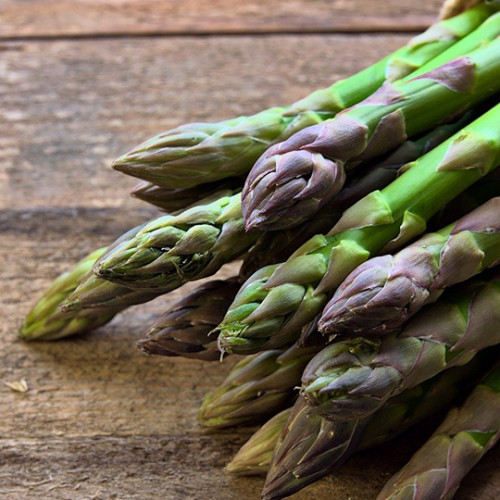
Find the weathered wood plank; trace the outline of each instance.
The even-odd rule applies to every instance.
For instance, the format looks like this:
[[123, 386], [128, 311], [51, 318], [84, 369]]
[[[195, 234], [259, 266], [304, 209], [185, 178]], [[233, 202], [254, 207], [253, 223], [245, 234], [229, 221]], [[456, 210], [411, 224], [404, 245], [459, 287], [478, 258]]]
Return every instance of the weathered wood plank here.
[[306, 3], [300, 0], [286, 1], [276, 1], [271, 4], [262, 0], [243, 0], [239, 2], [228, 0], [138, 0], [108, 0], [104, 1], [90, 0], [76, 2], [69, 0], [3, 0], [0, 12], [1, 38], [28, 37], [48, 37], [134, 34], [138, 35], [179, 34], [313, 32], [402, 31], [420, 30], [434, 21], [442, 2], [438, 0], [427, 0], [423, 2], [402, 2], [395, 0], [376, 2], [369, 0], [314, 0]]
[[32, 206], [143, 207], [126, 193], [137, 181], [109, 169], [111, 160], [153, 134], [188, 121], [214, 121], [259, 111], [270, 106], [290, 103], [317, 88], [330, 85], [336, 79], [347, 76], [405, 43], [408, 37], [404, 35], [357, 36], [333, 35], [329, 36], [234, 37], [81, 41], [68, 41], [45, 43], [6, 43], [0, 61], [0, 146], [0, 209]]

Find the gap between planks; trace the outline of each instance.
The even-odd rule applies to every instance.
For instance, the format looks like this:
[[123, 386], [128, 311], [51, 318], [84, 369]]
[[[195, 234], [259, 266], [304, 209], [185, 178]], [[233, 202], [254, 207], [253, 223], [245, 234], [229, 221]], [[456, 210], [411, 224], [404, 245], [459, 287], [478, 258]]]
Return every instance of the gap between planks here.
[[305, 27], [301, 29], [266, 29], [258, 30], [246, 29], [224, 30], [213, 31], [209, 30], [189, 31], [136, 31], [112, 32], [64, 34], [44, 34], [13, 36], [0, 36], [0, 42], [32, 42], [75, 40], [106, 40], [134, 38], [175, 38], [220, 37], [225, 36], [236, 37], [259, 36], [290, 36], [333, 35], [363, 35], [411, 34], [417, 34], [428, 28], [429, 24], [417, 23], [418, 24], [367, 26], [360, 27], [350, 26], [343, 28], [321, 29]]

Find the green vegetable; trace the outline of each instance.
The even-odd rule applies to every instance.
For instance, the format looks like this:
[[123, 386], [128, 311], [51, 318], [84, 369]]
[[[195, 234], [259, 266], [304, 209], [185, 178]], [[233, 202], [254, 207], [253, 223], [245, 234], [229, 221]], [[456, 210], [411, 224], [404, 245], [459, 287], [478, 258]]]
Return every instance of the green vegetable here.
[[255, 355], [246, 357], [236, 364], [222, 384], [206, 397], [200, 409], [199, 416], [200, 423], [205, 426], [221, 428], [246, 423], [253, 423], [262, 419], [289, 405], [295, 398], [298, 393], [294, 390], [300, 383], [300, 379], [304, 368], [319, 348], [300, 349], [296, 345], [286, 350], [271, 350]]
[[442, 296], [438, 302], [422, 310], [409, 321], [399, 334], [393, 334], [375, 340], [360, 338], [331, 344], [318, 353], [307, 366], [302, 377], [302, 392], [310, 405], [316, 407], [316, 411], [333, 419], [363, 418], [380, 408], [387, 399], [430, 378], [448, 368], [466, 363], [479, 351], [500, 342], [500, 273], [497, 271], [490, 276], [481, 278], [471, 283], [465, 283], [458, 289]]
[[139, 348], [147, 354], [153, 354], [165, 356], [180, 356], [210, 361], [220, 360], [221, 355], [215, 338], [209, 336], [210, 331], [220, 322], [237, 291], [239, 286], [236, 277], [225, 280], [212, 280], [201, 285], [192, 292], [180, 299], [165, 313], [160, 316], [155, 323], [138, 343]]

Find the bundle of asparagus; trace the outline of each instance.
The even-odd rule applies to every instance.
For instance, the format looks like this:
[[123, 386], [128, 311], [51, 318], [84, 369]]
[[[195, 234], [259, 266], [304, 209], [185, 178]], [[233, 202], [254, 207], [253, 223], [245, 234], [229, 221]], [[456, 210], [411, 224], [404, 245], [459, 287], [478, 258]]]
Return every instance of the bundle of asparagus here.
[[[137, 344], [146, 354], [214, 361], [229, 353], [246, 355], [203, 402], [199, 415], [201, 425], [215, 429], [269, 420], [238, 453], [226, 470], [236, 474], [268, 473], [262, 498], [277, 499], [289, 495], [332, 471], [356, 450], [382, 443], [425, 417], [463, 399], [484, 370], [499, 358], [500, 273], [490, 269], [500, 263], [500, 187], [495, 169], [500, 165], [500, 2], [484, 0], [466, 9], [448, 2], [444, 11], [450, 15], [388, 56], [359, 73], [313, 93], [291, 105], [217, 123], [191, 123], [157, 135], [116, 160], [113, 168], [143, 180], [131, 193], [168, 213], [133, 228], [107, 247], [94, 251], [54, 282], [32, 309], [18, 333], [23, 340], [51, 340], [77, 334], [102, 326], [122, 310], [170, 292], [187, 282], [212, 276], [227, 263], [243, 258], [238, 278], [205, 282], [162, 314]], [[497, 367], [472, 393], [462, 409], [454, 412], [404, 470], [388, 483], [378, 498], [450, 498], [469, 469], [499, 438]]]

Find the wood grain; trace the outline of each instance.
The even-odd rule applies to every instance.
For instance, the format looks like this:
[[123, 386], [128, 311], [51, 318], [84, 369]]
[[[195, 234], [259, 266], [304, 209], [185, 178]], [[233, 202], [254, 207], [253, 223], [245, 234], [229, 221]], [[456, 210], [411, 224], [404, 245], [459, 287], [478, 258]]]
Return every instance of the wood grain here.
[[[231, 479], [222, 468], [251, 432], [248, 428], [207, 434], [196, 424], [196, 411], [205, 393], [221, 381], [236, 359], [228, 359], [222, 364], [144, 357], [133, 344], [161, 310], [185, 292], [185, 288], [123, 313], [110, 324], [86, 336], [53, 343], [24, 344], [16, 339], [17, 328], [32, 304], [53, 278], [95, 247], [107, 244], [127, 229], [156, 214], [156, 210], [127, 197], [127, 190], [136, 182], [108, 169], [110, 160], [152, 134], [186, 121], [217, 120], [293, 101], [308, 92], [358, 70], [403, 43], [406, 35], [344, 35], [138, 38], [7, 42], [0, 44], [0, 281], [0, 382], [28, 381], [28, 393], [17, 393], [0, 383], [0, 500], [48, 499], [258, 499], [262, 479]], [[152, 7], [141, 12], [144, 2], [44, 2], [7, 0], [2, 3], [3, 34], [28, 35], [133, 31], [150, 26], [157, 30], [164, 20], [152, 11], [164, 6], [187, 23], [194, 13], [181, 11], [179, 6], [195, 6], [194, 2], [147, 2]], [[366, 500], [374, 497], [384, 481], [404, 463], [430, 428], [414, 431], [380, 449], [358, 455], [336, 473], [293, 497], [299, 500], [314, 499]], [[495, 449], [467, 478], [456, 499], [496, 500], [500, 481], [500, 451]], [[361, 4], [368, 16], [429, 15], [436, 10], [435, 0], [426, 0], [418, 5], [385, 3], [333, 2], [335, 7], [361, 21]], [[250, 23], [269, 15], [258, 2], [233, 4], [230, 18]], [[198, 17], [217, 30], [214, 19], [229, 3], [219, 0], [209, 12], [208, 2], [197, 2]], [[276, 12], [299, 12], [305, 2], [280, 2]], [[319, 18], [327, 6], [326, 2], [310, 2]]]
[[75, 2], [70, 0], [3, 0], [0, 10], [0, 38], [86, 36], [215, 34], [226, 33], [339, 32], [380, 31], [410, 31], [421, 30], [434, 21], [442, 2], [438, 0], [427, 0], [423, 2], [402, 2], [395, 0], [380, 2], [372, 0], [313, 0], [306, 2], [299, 0], [277, 0], [270, 3], [263, 0], [243, 0], [236, 2], [229, 0], [87, 0]]
[[[1, 53], [0, 110], [0, 209], [12, 209], [30, 206], [72, 206], [129, 208], [145, 206], [125, 194], [137, 181], [109, 169], [112, 160], [140, 142], [161, 131], [189, 121], [214, 121], [259, 111], [270, 106], [288, 104], [317, 88], [325, 86], [362, 68], [405, 43], [407, 35], [357, 36], [355, 44], [349, 35], [319, 36], [217, 37], [211, 38], [107, 40], [40, 42], [8, 42]], [[339, 50], [344, 55], [340, 60], [334, 56]]]

